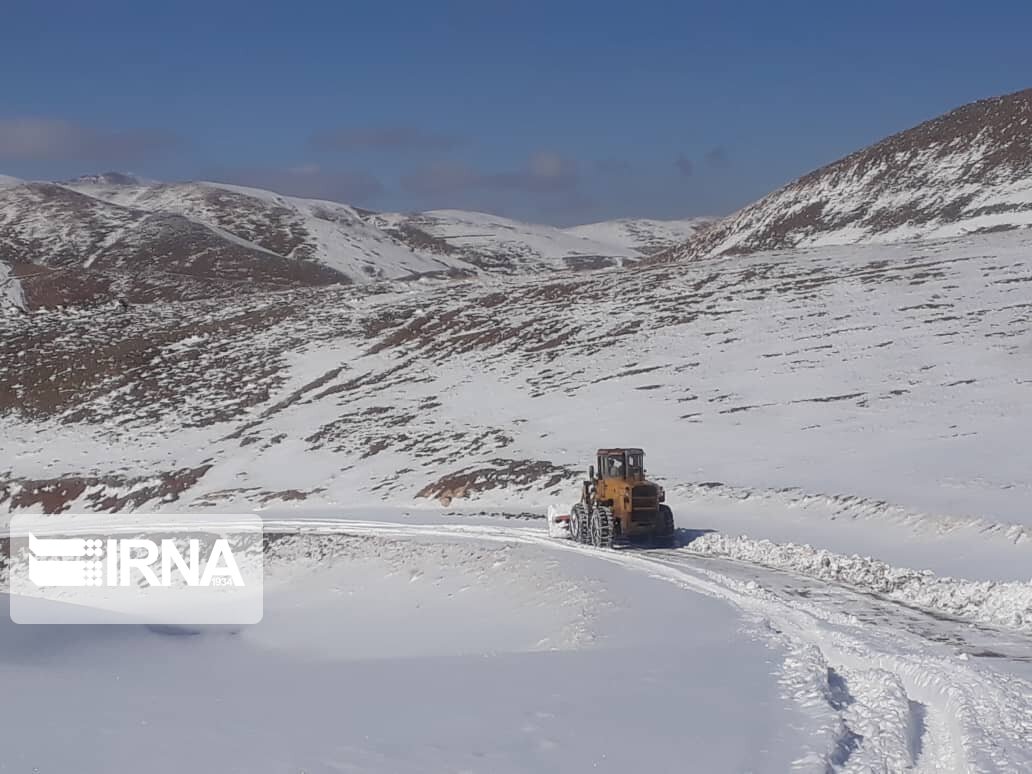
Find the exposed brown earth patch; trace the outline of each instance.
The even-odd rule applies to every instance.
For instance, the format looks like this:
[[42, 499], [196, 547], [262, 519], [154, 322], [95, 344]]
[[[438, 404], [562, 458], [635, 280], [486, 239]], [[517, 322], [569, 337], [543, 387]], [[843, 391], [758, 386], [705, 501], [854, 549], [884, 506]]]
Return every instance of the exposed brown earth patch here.
[[68, 476], [44, 480], [10, 479], [0, 481], [0, 506], [6, 505], [9, 512], [40, 506], [45, 514], [59, 513], [68, 509], [72, 503], [81, 501], [88, 510], [112, 512], [135, 509], [149, 503], [175, 501], [188, 489], [199, 481], [212, 466], [208, 464], [195, 468], [185, 468], [175, 471], [161, 473], [154, 477], [127, 478], [114, 476], [96, 477]]
[[467, 498], [478, 493], [500, 488], [518, 490], [532, 487], [549, 490], [578, 476], [579, 472], [567, 467], [555, 465], [546, 461], [493, 459], [488, 466], [465, 468], [445, 475], [418, 491], [415, 497], [436, 499], [446, 506], [456, 499]]

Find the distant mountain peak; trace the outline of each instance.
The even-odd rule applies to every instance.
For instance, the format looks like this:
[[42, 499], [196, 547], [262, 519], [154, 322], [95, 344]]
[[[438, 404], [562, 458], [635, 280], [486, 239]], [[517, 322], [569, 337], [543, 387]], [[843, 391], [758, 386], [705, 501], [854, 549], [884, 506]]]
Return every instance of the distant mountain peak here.
[[132, 174], [114, 171], [101, 173], [81, 176], [60, 182], [63, 185], [78, 185], [127, 186], [138, 186], [150, 181], [145, 181]]
[[806, 175], [798, 182], [804, 182], [860, 164], [867, 168], [884, 163], [886, 177], [899, 172], [898, 155], [907, 156], [931, 150], [935, 158], [944, 159], [978, 143], [984, 146], [987, 152], [966, 169], [960, 170], [967, 179], [985, 180], [1002, 168], [1021, 175], [1032, 169], [1032, 88], [1006, 95], [983, 99], [965, 105], [893, 135]]

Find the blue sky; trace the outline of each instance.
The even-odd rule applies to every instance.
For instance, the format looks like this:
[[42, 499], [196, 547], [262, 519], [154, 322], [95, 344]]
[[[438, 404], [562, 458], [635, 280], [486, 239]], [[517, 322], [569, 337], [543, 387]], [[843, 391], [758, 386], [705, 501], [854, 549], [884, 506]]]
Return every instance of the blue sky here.
[[975, 99], [1032, 87], [1032, 3], [886, 2], [504, 2], [219, 2], [98, 2], [9, 3], [0, 28], [0, 172], [20, 177], [52, 179], [111, 169], [162, 179], [217, 179], [342, 200], [377, 209], [460, 207], [564, 224], [620, 216], [676, 217], [727, 213], [802, 174], [876, 140]]

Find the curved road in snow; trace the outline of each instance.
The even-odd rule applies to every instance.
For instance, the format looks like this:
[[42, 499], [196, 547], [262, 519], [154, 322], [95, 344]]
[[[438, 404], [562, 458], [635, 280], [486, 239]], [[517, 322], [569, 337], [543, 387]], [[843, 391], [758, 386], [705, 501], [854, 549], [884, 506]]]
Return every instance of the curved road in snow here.
[[530, 527], [432, 524], [424, 525], [317, 518], [266, 520], [267, 532], [324, 532], [382, 536], [477, 540], [527, 543], [590, 556], [694, 593], [719, 599], [737, 608], [752, 628], [786, 648], [791, 655], [785, 666], [788, 687], [802, 700], [816, 683], [838, 719], [832, 761], [837, 771], [996, 772], [1032, 772], [1032, 640], [1019, 633], [935, 615], [881, 597], [813, 579], [729, 559], [700, 556], [684, 548], [656, 550], [601, 550], [546, 536], [545, 530]]

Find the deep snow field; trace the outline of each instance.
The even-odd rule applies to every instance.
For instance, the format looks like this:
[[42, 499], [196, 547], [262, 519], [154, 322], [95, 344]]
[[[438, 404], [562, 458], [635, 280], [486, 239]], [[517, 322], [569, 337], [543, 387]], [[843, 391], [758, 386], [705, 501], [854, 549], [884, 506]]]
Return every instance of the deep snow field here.
[[654, 771], [679, 771], [686, 752], [705, 771], [786, 771], [806, 749], [827, 747], [826, 716], [792, 704], [781, 686], [785, 649], [748, 631], [732, 608], [586, 557], [566, 557], [536, 545], [470, 539], [371, 537], [309, 539], [319, 559], [302, 559], [295, 543], [274, 548], [267, 571], [266, 614], [262, 624], [236, 632], [89, 626], [44, 627], [3, 624], [1, 671], [9, 699], [0, 711], [5, 747], [3, 771], [137, 771], [142, 760], [150, 772], [425, 772], [624, 771], [639, 765]]
[[713, 772], [1024, 771], [1029, 763], [1029, 673], [1019, 671], [1032, 657], [1027, 638], [901, 607], [876, 597], [737, 562], [698, 557], [687, 550], [602, 551], [548, 538], [537, 526], [405, 524], [405, 512], [378, 512], [383, 521], [293, 518], [266, 523], [274, 540], [267, 554], [265, 618], [252, 627], [21, 626], [3, 623], [0, 668], [10, 699], [0, 711], [5, 771], [133, 771], [144, 758], [150, 771], [463, 772], [686, 770]]
[[[291, 539], [272, 544], [267, 576], [265, 621], [235, 633], [4, 625], [0, 661], [13, 695], [0, 720], [1, 770], [129, 771], [132, 751], [147, 750], [155, 771], [369, 771], [1027, 772], [1032, 768], [1032, 474], [1026, 445], [1032, 429], [1032, 236], [1023, 231], [907, 245], [827, 248], [587, 274], [390, 289], [384, 293], [326, 290], [175, 308], [2, 319], [6, 387], [34, 409], [32, 420], [5, 415], [0, 428], [10, 449], [4, 505], [40, 511], [47, 481], [78, 476], [86, 485], [63, 488], [67, 508], [95, 509], [111, 502], [163, 511], [254, 509], [274, 532], [303, 532], [303, 545], [330, 551], [313, 561]], [[544, 515], [550, 502], [568, 503], [596, 446], [641, 445], [674, 510], [681, 546], [663, 551], [599, 551], [548, 538]], [[135, 345], [132, 376], [111, 373], [104, 341], [115, 331]], [[201, 471], [180, 490], [170, 484], [182, 470]], [[86, 351], [101, 373], [76, 370]], [[71, 757], [91, 742], [96, 758]], [[54, 717], [53, 733], [30, 718]]]

